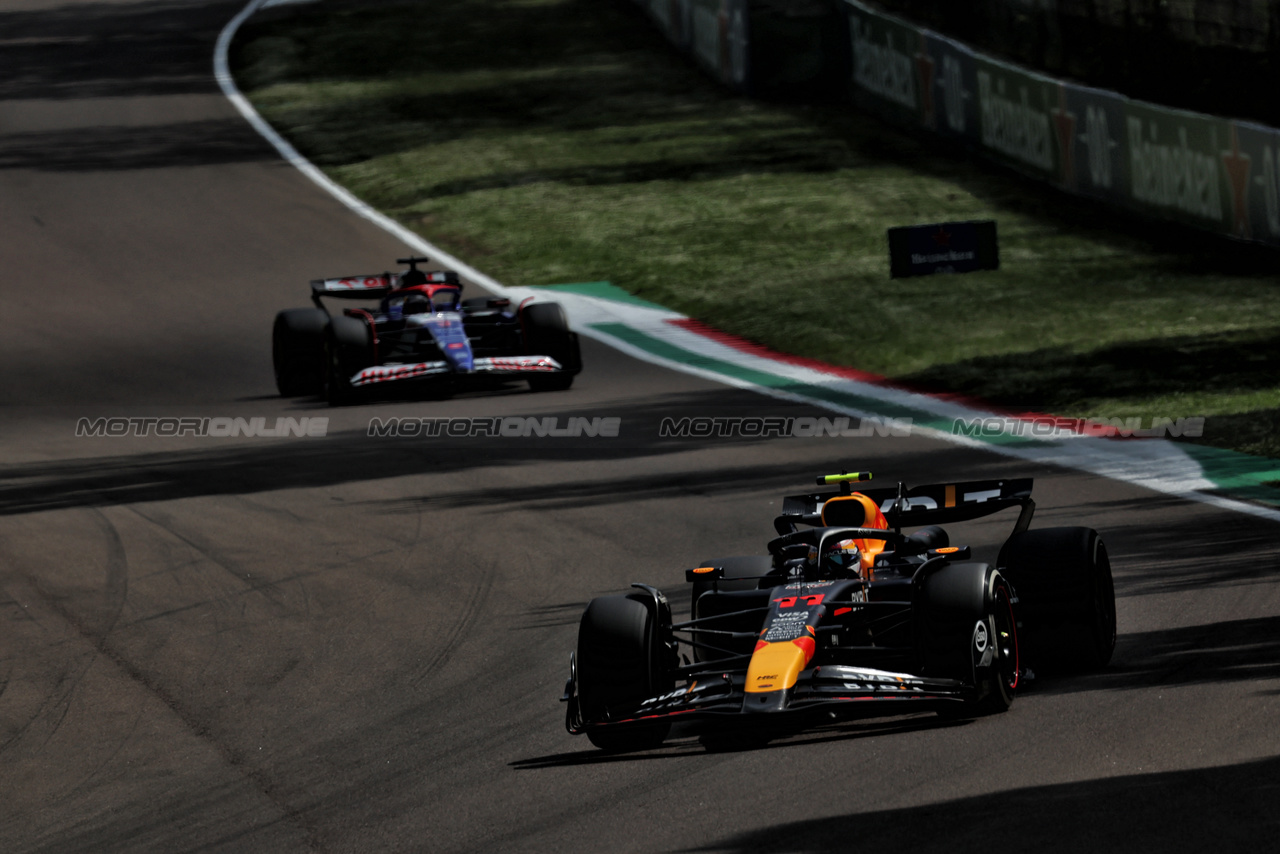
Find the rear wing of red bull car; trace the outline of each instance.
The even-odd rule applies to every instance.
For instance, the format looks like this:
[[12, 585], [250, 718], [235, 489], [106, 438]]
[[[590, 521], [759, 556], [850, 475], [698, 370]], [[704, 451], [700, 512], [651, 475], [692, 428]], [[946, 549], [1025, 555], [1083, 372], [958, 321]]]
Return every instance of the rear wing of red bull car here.
[[[874, 501], [892, 528], [948, 524], [976, 519], [1013, 507], [1022, 508], [1013, 532], [1026, 531], [1036, 507], [1031, 497], [1033, 478], [1019, 478], [930, 484], [913, 487], [858, 489], [860, 493]], [[847, 502], [836, 502], [824, 516], [824, 507], [831, 499], [852, 493], [851, 483], [871, 478], [868, 472], [819, 477], [819, 485], [839, 483], [842, 487], [836, 492], [817, 492], [784, 498], [782, 513], [774, 519], [774, 527], [780, 535], [795, 532], [797, 523], [813, 526], [832, 525], [859, 525], [862, 519], [832, 518], [837, 508], [851, 507]]]

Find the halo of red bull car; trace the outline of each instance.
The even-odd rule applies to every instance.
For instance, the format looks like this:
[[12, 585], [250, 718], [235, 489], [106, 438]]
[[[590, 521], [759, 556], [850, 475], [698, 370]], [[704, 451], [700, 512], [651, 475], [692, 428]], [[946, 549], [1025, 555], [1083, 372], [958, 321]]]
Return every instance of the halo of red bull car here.
[[[509, 299], [490, 297], [461, 299], [463, 285], [456, 271], [420, 271], [417, 265], [430, 259], [413, 256], [396, 261], [409, 267], [402, 272], [312, 280], [312, 307], [283, 310], [275, 317], [272, 340], [273, 366], [278, 390], [282, 396], [321, 395], [333, 405], [347, 404], [375, 389], [412, 384], [426, 386], [436, 394], [523, 378], [536, 391], [568, 389], [581, 368], [579, 343], [559, 303], [525, 301], [513, 309]], [[324, 302], [325, 298], [372, 303], [332, 315]]]
[[[1031, 479], [976, 481], [854, 491], [850, 484], [871, 478], [866, 472], [819, 477], [818, 485], [838, 485], [838, 490], [786, 497], [766, 554], [715, 559], [685, 572], [692, 589], [690, 618], [676, 622], [665, 594], [650, 585], [634, 584], [632, 593], [594, 598], [583, 613], [564, 694], [567, 729], [610, 751], [643, 750], [662, 744], [674, 722], [686, 722], [710, 750], [749, 747], [831, 720], [933, 711], [945, 717], [973, 717], [1006, 711], [1034, 667], [1085, 670], [1101, 668], [1110, 660], [1116, 639], [1115, 599], [1107, 549], [1096, 531], [1085, 527], [1029, 528], [1034, 511]], [[953, 543], [943, 526], [1014, 508], [1020, 511], [994, 565], [971, 560], [971, 547]]]

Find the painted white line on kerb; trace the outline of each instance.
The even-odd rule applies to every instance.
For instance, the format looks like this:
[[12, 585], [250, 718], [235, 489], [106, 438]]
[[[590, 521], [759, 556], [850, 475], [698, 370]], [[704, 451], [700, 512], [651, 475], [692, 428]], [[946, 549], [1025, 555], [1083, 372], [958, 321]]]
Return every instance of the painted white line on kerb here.
[[[271, 143], [286, 161], [353, 212], [405, 243], [412, 251], [429, 256], [494, 294], [515, 300], [527, 296], [546, 297], [552, 295], [540, 289], [505, 286], [384, 215], [332, 181], [276, 132], [259, 114], [238, 89], [229, 71], [228, 48], [240, 26], [259, 9], [293, 0], [251, 0], [222, 30], [215, 46], [214, 75], [225, 96], [261, 136]], [[1169, 466], [1170, 460], [1117, 460], [1115, 453], [1097, 455], [1084, 452], [1083, 443], [1071, 449], [1078, 453], [1010, 448], [936, 430], [917, 429], [918, 433], [953, 444], [984, 449], [996, 454], [1082, 471], [1224, 509], [1280, 522], [1280, 511], [1200, 491], [1191, 485], [1199, 479], [1183, 465], [1200, 468], [1190, 460], [1178, 460], [1177, 472], [1141, 471], [1143, 465]], [[718, 383], [861, 417], [876, 415], [786, 390], [771, 388], [668, 359], [594, 328], [590, 324], [612, 321], [637, 329], [661, 330], [661, 321], [681, 314], [621, 305], [608, 300], [562, 292], [552, 292], [564, 306], [575, 330], [634, 358]], [[868, 387], [859, 391], [890, 404], [905, 393], [898, 390]], [[683, 346], [692, 350], [721, 349], [715, 342], [685, 333]], [[782, 376], [796, 372], [792, 365], [774, 364], [767, 372]], [[934, 398], [936, 407], [951, 408], [946, 401]], [[743, 353], [732, 353], [727, 358], [743, 361]], [[833, 381], [827, 377], [817, 380], [824, 383]], [[676, 335], [668, 329], [664, 335]]]

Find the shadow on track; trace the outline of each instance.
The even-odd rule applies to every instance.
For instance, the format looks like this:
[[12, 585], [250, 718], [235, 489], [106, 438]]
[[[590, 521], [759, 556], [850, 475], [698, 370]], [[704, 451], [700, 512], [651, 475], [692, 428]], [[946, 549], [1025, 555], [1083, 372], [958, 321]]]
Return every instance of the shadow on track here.
[[[1013, 848], [1024, 849], [1032, 839], [1038, 852], [1068, 852], [1091, 850], [1194, 851], [1252, 849], [1261, 840], [1274, 837], [1278, 827], [1274, 806], [1276, 780], [1280, 778], [1280, 757], [1220, 767], [1136, 775], [1026, 788], [894, 810], [857, 811], [810, 820], [779, 823], [766, 829], [727, 835], [705, 845], [678, 850], [685, 852], [727, 852], [731, 854], [755, 854], [890, 850], [967, 852], [1001, 850], [1014, 840]], [[849, 783], [851, 800], [857, 801], [856, 784]]]
[[70, 172], [143, 169], [273, 160], [279, 157], [260, 137], [247, 131], [242, 119], [223, 119], [134, 127], [109, 127], [79, 128], [57, 131], [6, 135], [0, 139], [0, 169], [28, 169], [55, 172]]
[[248, 0], [216, 0], [201, 5], [171, 0], [147, 0], [131, 3], [78, 3], [37, 10], [0, 11], [0, 49], [6, 72], [0, 80], [0, 99], [69, 99], [220, 92], [210, 72], [210, 57], [219, 32]]
[[1111, 691], [1199, 684], [1280, 679], [1280, 617], [1259, 618], [1223, 621], [1209, 624], [1123, 635], [1119, 638], [1115, 658], [1110, 667], [1099, 673], [1075, 675], [1060, 680], [1054, 677], [1037, 680], [1031, 690], [1038, 694], [1062, 694], [1101, 690]]
[[[733, 390], [640, 398], [623, 405], [601, 407], [597, 414], [622, 419], [619, 437], [435, 438], [372, 437], [359, 430], [318, 438], [188, 439], [192, 444], [207, 443], [207, 449], [133, 454], [0, 466], [0, 516], [72, 507], [102, 506], [212, 495], [241, 494], [418, 475], [442, 474], [498, 466], [511, 467], [558, 461], [622, 460], [673, 455], [708, 447], [765, 445], [779, 441], [808, 441], [732, 437], [705, 439], [659, 437], [663, 417], [743, 416], [743, 398]], [[474, 489], [387, 502], [389, 509], [409, 511], [443, 502], [456, 506], [476, 506], [496, 501], [504, 508], [520, 502], [565, 507], [682, 495], [704, 495], [749, 488], [769, 488], [781, 494], [800, 491], [815, 472], [797, 471], [794, 463], [746, 464], [687, 474], [638, 474], [622, 479], [585, 479], [558, 484], [553, 494], [543, 486]], [[962, 465], [964, 450], [946, 447], [904, 458], [898, 476], [916, 482]], [[748, 400], [750, 416], [827, 414], [791, 403]], [[829, 439], [813, 440], [830, 443], [832, 465], [874, 442], [901, 442], [894, 438], [849, 440]], [[561, 426], [580, 412], [571, 395], [555, 402], [561, 405], [521, 417], [557, 417]], [[1011, 475], [1020, 470], [1014, 461], [994, 459], [983, 462], [981, 476]], [[450, 417], [434, 407], [417, 410], [415, 417]], [[391, 418], [385, 410], [370, 410], [370, 417]], [[109, 443], [117, 440], [101, 436], [85, 442]], [[963, 463], [966, 471], [977, 472], [972, 461]]]

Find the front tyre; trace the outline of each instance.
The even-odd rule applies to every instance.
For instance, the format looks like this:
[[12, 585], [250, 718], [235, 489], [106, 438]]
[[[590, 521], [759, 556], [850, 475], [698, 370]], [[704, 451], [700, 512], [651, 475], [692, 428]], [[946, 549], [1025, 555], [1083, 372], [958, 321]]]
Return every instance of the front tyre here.
[[325, 337], [324, 358], [325, 362], [324, 395], [331, 406], [343, 406], [353, 402], [358, 390], [351, 385], [351, 378], [373, 362], [371, 331], [363, 320], [347, 316], [337, 316], [332, 318]]
[[550, 356], [562, 366], [562, 371], [552, 373], [531, 375], [528, 379], [531, 390], [536, 391], [565, 390], [572, 386], [574, 376], [581, 371], [580, 349], [577, 335], [570, 330], [563, 308], [557, 303], [532, 303], [520, 311], [525, 355]]
[[580, 711], [589, 740], [598, 748], [613, 752], [629, 752], [657, 747], [666, 738], [671, 724], [666, 721], [655, 724], [625, 722], [599, 727], [645, 700], [670, 690], [673, 682], [665, 667], [656, 610], [644, 595], [631, 594], [595, 598], [590, 602], [580, 621], [577, 652], [577, 693]]
[[964, 686], [960, 702], [943, 706], [939, 713], [949, 717], [969, 717], [1006, 711], [1013, 704], [1021, 670], [1021, 654], [1011, 586], [999, 571], [983, 563], [956, 563], [920, 571], [912, 585], [918, 647], [923, 673], [928, 676], [956, 680]]

